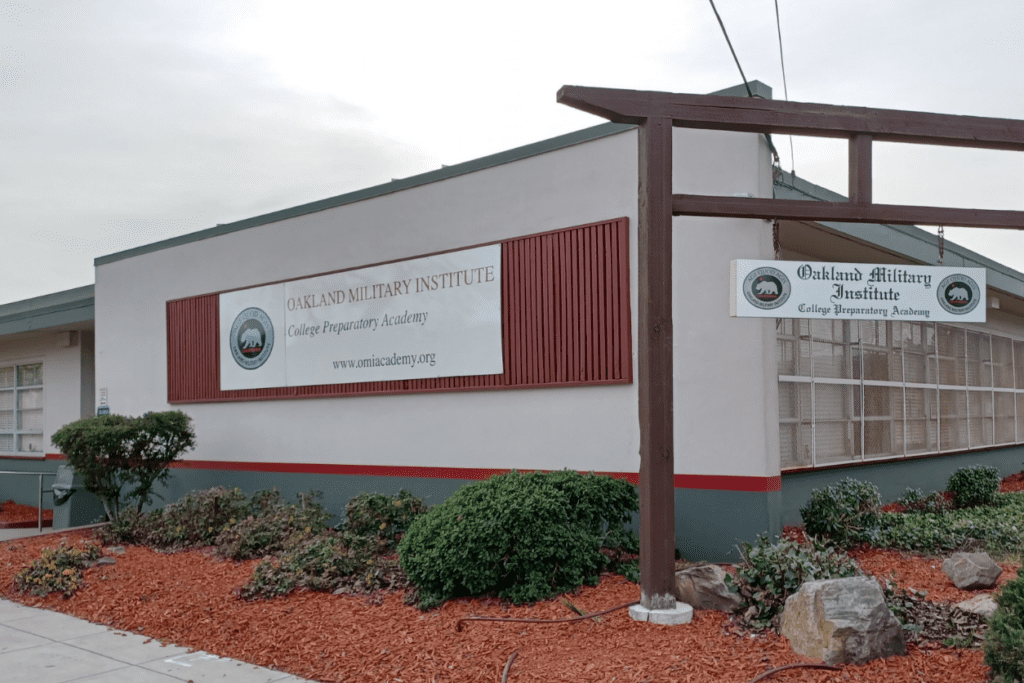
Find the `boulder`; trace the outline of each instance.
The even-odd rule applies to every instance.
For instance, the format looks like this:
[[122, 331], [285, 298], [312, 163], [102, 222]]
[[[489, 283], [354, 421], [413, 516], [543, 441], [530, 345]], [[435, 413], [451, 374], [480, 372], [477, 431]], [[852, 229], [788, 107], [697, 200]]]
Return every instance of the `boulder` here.
[[689, 568], [677, 572], [675, 582], [675, 596], [679, 601], [690, 605], [697, 610], [705, 609], [732, 612], [738, 610], [741, 605], [741, 598], [737, 593], [733, 593], [725, 582], [726, 571], [717, 565], [704, 565]]
[[981, 594], [956, 604], [955, 607], [966, 613], [975, 614], [988, 619], [994, 614], [998, 606], [990, 594]]
[[876, 659], [897, 655], [906, 655], [906, 647], [900, 624], [885, 604], [882, 591], [875, 579], [863, 576], [806, 582], [786, 602], [781, 618], [781, 633], [788, 639], [793, 650], [800, 654], [833, 665], [843, 663], [861, 664]]
[[1002, 569], [986, 552], [966, 553], [959, 552], [952, 555], [944, 560], [942, 567], [944, 572], [953, 582], [956, 587], [964, 590], [985, 589], [994, 587], [998, 578], [1002, 574]]

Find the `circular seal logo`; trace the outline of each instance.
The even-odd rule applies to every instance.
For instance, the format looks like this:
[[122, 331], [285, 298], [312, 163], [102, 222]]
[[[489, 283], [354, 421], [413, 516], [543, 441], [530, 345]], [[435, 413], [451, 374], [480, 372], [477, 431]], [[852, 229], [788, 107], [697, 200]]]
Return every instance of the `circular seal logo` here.
[[788, 277], [780, 270], [770, 267], [762, 267], [751, 271], [746, 277], [743, 284], [743, 294], [750, 304], [762, 310], [769, 310], [781, 307], [789, 298], [791, 291], [791, 286]]
[[272, 352], [274, 340], [274, 330], [270, 319], [265, 312], [258, 308], [251, 307], [244, 310], [237, 316], [232, 325], [228, 341], [232, 355], [238, 365], [247, 370], [252, 370], [260, 367], [266, 362]]
[[962, 274], [954, 274], [943, 279], [939, 284], [936, 293], [940, 306], [948, 312], [959, 315], [963, 315], [975, 309], [982, 297], [980, 289], [976, 282], [971, 278]]

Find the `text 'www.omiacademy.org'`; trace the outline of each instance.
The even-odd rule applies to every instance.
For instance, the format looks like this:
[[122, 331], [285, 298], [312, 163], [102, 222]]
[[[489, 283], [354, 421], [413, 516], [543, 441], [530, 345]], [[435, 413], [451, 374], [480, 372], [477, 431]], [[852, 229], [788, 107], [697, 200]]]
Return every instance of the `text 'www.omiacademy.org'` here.
[[435, 353], [400, 355], [394, 352], [392, 355], [379, 357], [371, 355], [369, 358], [332, 361], [334, 369], [354, 369], [408, 365], [412, 367], [419, 365], [435, 366]]

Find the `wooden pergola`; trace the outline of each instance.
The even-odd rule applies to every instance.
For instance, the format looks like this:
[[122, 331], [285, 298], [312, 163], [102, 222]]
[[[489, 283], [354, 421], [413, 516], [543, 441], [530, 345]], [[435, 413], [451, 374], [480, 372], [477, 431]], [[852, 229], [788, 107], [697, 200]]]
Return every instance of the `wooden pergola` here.
[[[1024, 211], [986, 210], [876, 204], [872, 203], [872, 141], [878, 141], [1024, 151], [1024, 121], [734, 97], [562, 86], [556, 101], [619, 123], [635, 124], [639, 126], [638, 297], [638, 379], [641, 465], [640, 473], [641, 605], [648, 609], [674, 609], [674, 472], [672, 320], [672, 216], [680, 215], [870, 223], [915, 224], [1024, 230]], [[672, 194], [672, 127], [839, 138], [849, 140], [849, 202], [831, 202]]]

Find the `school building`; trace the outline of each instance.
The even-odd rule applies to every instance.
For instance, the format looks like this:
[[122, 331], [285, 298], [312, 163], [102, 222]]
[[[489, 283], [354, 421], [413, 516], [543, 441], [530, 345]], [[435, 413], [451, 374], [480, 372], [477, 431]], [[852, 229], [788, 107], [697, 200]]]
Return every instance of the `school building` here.
[[[193, 417], [198, 442], [159, 492], [169, 502], [192, 490], [218, 485], [321, 492], [334, 513], [358, 492], [407, 490], [435, 504], [464, 484], [512, 469], [596, 471], [636, 481], [640, 465], [637, 372], [637, 127], [606, 122], [580, 131], [427, 173], [97, 258], [94, 286], [0, 306], [0, 470], [54, 471], [61, 460], [49, 438], [63, 424], [95, 413], [100, 404], [121, 415], [178, 409]], [[676, 545], [685, 558], [721, 561], [734, 556], [735, 544], [795, 523], [810, 491], [847, 476], [874, 481], [890, 501], [909, 487], [941, 490], [954, 469], [978, 462], [1016, 473], [1024, 460], [1024, 275], [947, 241], [944, 264], [986, 268], [986, 323], [840, 319], [819, 314], [797, 320], [730, 317], [730, 261], [776, 258], [772, 222], [758, 219], [675, 217], [673, 252], [674, 400]], [[842, 201], [841, 196], [774, 168], [764, 135], [675, 128], [674, 193]], [[934, 266], [940, 258], [934, 235], [910, 226], [781, 221], [777, 233], [781, 260]], [[35, 503], [32, 479], [0, 475], [0, 498]], [[90, 522], [99, 509], [76, 493], [76, 522]], [[770, 98], [770, 88], [754, 81], [755, 93]], [[742, 87], [716, 93], [746, 96]]]

